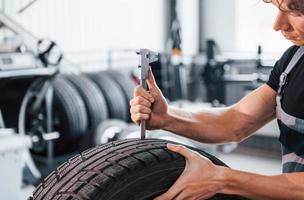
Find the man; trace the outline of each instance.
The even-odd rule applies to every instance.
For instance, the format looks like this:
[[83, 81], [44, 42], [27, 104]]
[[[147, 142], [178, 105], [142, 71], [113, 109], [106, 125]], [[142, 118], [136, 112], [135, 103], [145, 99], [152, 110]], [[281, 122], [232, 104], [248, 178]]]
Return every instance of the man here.
[[186, 160], [185, 170], [172, 187], [164, 194], [156, 198], [156, 200], [196, 200], [207, 199], [217, 193], [234, 194], [254, 199], [278, 199], [291, 200], [304, 199], [304, 70], [304, 45], [304, 22], [304, 0], [274, 0], [270, 2], [279, 9], [273, 29], [281, 32], [284, 37], [295, 45], [288, 49], [276, 64], [270, 76], [269, 81], [230, 107], [222, 109], [217, 109], [212, 112], [202, 112], [192, 113], [180, 110], [169, 108], [161, 92], [157, 86], [150, 69], [148, 81], [149, 92], [144, 91], [139, 85], [135, 90], [134, 97], [130, 102], [132, 120], [139, 125], [141, 119], [147, 120], [147, 129], [162, 129], [206, 143], [219, 143], [235, 141], [239, 142], [249, 136], [269, 121], [277, 117], [280, 130], [280, 140], [283, 150], [283, 174], [274, 176], [266, 176], [244, 172], [215, 165], [210, 161], [197, 153], [179, 145], [167, 144], [169, 149], [184, 156]]

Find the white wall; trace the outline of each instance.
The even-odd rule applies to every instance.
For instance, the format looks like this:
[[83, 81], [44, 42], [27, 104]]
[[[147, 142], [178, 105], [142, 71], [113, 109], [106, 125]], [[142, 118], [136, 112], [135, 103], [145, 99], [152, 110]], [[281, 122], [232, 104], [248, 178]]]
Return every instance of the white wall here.
[[272, 4], [266, 4], [259, 0], [203, 0], [203, 24], [202, 28], [204, 41], [203, 39], [202, 44], [205, 45], [205, 40], [209, 38], [215, 39], [219, 44], [222, 51], [256, 53], [258, 44], [262, 44], [264, 52], [277, 54], [281, 54], [291, 43], [284, 39], [279, 32], [272, 31], [272, 25], [274, 21], [277, 10]]
[[56, 40], [65, 52], [76, 60], [85, 53], [87, 57], [97, 54], [95, 57], [103, 57], [109, 49], [128, 49], [149, 48], [155, 50], [163, 50], [165, 42], [165, 22], [164, 17], [165, 15], [164, 0], [40, 0], [30, 8], [20, 15], [16, 14], [17, 10], [30, 0], [7, 0], [5, 3], [6, 11], [17, 20], [36, 35], [40, 37], [47, 37]]
[[277, 13], [277, 8], [271, 4], [266, 4], [262, 2], [249, 0], [237, 0], [236, 9], [237, 18], [236, 21], [236, 49], [240, 51], [256, 51], [258, 44], [262, 44], [264, 52], [282, 52], [292, 44], [283, 38], [280, 32], [275, 32], [272, 27]]
[[184, 55], [194, 55], [198, 53], [199, 47], [199, 0], [180, 0], [178, 1], [177, 10], [181, 25], [182, 50]]
[[202, 44], [205, 46], [205, 40], [210, 38], [215, 40], [219, 45], [220, 43], [221, 50], [226, 51], [230, 51], [235, 49], [236, 34], [236, 25], [235, 21], [236, 17], [236, 0], [204, 0], [202, 6], [203, 18], [202, 23], [203, 23], [202, 27], [203, 37], [204, 39]]

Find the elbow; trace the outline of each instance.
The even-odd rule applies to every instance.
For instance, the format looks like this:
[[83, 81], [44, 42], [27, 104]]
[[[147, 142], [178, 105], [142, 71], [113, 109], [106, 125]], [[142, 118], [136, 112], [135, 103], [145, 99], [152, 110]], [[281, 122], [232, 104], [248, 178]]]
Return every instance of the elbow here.
[[257, 126], [256, 120], [252, 120], [251, 118], [246, 118], [246, 116], [242, 117], [244, 118], [233, 118], [237, 121], [231, 122], [230, 122], [226, 129], [227, 133], [227, 134], [232, 142], [241, 142], [244, 140], [255, 131], [256, 131], [259, 126]]
[[233, 133], [226, 142], [234, 142], [238, 143], [243, 141], [245, 139], [237, 134], [235, 134]]
[[238, 143], [242, 141], [250, 134], [250, 130], [252, 125], [252, 119], [246, 115], [239, 112], [232, 108], [231, 108], [223, 115], [221, 116], [222, 118], [221, 122], [223, 122], [219, 124], [219, 130], [223, 131], [222, 132], [222, 135], [225, 142], [236, 142]]
[[246, 139], [248, 135], [247, 132], [249, 131], [242, 128], [237, 128], [239, 129], [231, 129], [231, 131], [228, 131], [230, 132], [226, 134], [229, 135], [229, 142], [237, 142], [237, 143], [241, 142], [245, 139]]
[[232, 142], [240, 143], [241, 142], [246, 138], [237, 134], [236, 133], [232, 139]]

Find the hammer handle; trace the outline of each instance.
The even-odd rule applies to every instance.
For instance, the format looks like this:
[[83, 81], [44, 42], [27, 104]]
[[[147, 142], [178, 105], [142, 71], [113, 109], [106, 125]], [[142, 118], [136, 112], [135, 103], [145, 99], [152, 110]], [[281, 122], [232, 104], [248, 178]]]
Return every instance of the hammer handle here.
[[[141, 139], [145, 139], [146, 135], [146, 120], [141, 120], [140, 128], [141, 138]], [[147, 85], [146, 80], [141, 80], [140, 83], [144, 90], [147, 90]]]

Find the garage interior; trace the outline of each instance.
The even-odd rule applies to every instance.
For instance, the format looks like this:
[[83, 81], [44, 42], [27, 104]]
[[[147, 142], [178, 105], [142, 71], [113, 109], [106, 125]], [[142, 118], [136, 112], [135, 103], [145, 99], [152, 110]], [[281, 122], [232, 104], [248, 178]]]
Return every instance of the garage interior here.
[[[133, 96], [133, 90], [139, 82], [139, 56], [135, 53], [142, 49], [149, 49], [158, 53], [156, 62], [150, 63], [157, 83], [170, 106], [196, 111], [233, 105], [247, 94], [268, 81], [269, 75], [276, 61], [291, 44], [281, 39], [281, 35], [271, 29], [275, 13], [274, 8], [257, 0], [130, 0], [89, 0], [0, 0], [0, 27], [0, 153], [0, 199], [13, 200], [26, 199], [31, 196], [37, 185], [55, 169], [74, 156], [92, 147], [127, 138], [140, 138], [139, 127], [133, 123], [130, 117], [130, 100]], [[281, 174], [281, 145], [278, 140], [279, 132], [276, 120], [273, 120], [250, 137], [239, 143], [217, 144], [203, 144], [162, 130], [148, 131], [147, 138], [157, 138], [173, 141], [204, 150], [220, 159], [232, 168], [268, 175]]]

